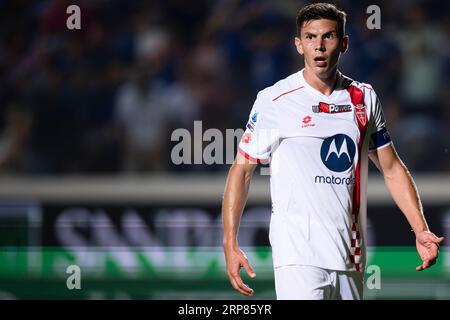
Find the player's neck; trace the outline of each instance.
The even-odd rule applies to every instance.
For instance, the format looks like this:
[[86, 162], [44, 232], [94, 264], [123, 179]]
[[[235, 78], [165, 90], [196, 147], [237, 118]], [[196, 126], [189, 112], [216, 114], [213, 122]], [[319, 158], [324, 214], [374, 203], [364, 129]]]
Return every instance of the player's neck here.
[[337, 68], [335, 68], [323, 77], [319, 77], [306, 67], [303, 72], [303, 76], [306, 82], [312, 87], [326, 96], [330, 96], [334, 90], [336, 86], [337, 82]]

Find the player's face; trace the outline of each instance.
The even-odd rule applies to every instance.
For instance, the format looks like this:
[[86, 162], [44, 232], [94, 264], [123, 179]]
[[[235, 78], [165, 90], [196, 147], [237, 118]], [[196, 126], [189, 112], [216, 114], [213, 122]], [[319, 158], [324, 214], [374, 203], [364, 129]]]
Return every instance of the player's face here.
[[295, 43], [298, 52], [304, 56], [305, 64], [305, 68], [320, 78], [327, 77], [336, 69], [340, 54], [346, 51], [348, 44], [348, 38], [347, 36], [342, 39], [338, 38], [338, 24], [336, 21], [325, 19], [306, 21], [302, 27], [300, 37], [301, 38], [295, 37]]

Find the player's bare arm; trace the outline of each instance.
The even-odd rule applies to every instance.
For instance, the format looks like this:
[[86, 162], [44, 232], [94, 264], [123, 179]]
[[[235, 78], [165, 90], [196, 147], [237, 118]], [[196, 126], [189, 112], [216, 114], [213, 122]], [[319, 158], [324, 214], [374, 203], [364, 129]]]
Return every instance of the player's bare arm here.
[[227, 271], [227, 275], [234, 289], [244, 295], [249, 296], [253, 295], [253, 289], [243, 282], [240, 274], [240, 270], [243, 266], [249, 276], [254, 278], [256, 275], [249, 262], [245, 254], [239, 247], [237, 237], [240, 221], [247, 198], [251, 180], [256, 164], [248, 160], [238, 153], [234, 162], [229, 171], [224, 193], [222, 209], [222, 219], [224, 232], [223, 245], [225, 255]]
[[441, 244], [445, 237], [438, 237], [430, 231], [423, 213], [423, 210], [418, 192], [412, 177], [407, 168], [401, 160], [392, 145], [388, 146], [369, 153], [369, 157], [372, 161], [382, 173], [384, 177], [386, 185], [395, 202], [406, 217], [416, 236], [416, 244], [417, 250], [422, 260], [422, 264], [415, 269], [421, 271], [434, 265], [438, 256], [440, 242]]

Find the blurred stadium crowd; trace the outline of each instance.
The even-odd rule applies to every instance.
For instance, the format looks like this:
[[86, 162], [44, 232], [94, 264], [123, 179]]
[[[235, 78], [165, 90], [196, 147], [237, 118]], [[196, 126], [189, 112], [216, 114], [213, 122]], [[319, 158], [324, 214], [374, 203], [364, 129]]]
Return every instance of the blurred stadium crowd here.
[[[44, 1], [16, 0], [0, 2], [0, 172], [4, 174], [43, 174], [223, 171], [229, 166], [219, 165], [175, 165], [171, 163], [171, 133], [176, 128], [193, 129], [193, 120], [203, 120], [203, 130], [210, 128], [243, 128], [257, 92], [303, 67], [293, 45], [296, 13], [306, 2], [287, 0], [280, 1], [226, 0], [77, 1], [55, 0]], [[367, 7], [374, 2], [356, 1], [336, 1], [348, 14], [347, 32], [350, 36], [350, 49], [342, 58], [341, 71], [352, 78], [372, 84], [381, 99], [390, 131], [398, 151], [412, 172], [450, 172], [450, 22], [448, 18], [450, 1], [389, 1], [378, 3], [381, 9], [381, 30], [370, 30], [366, 27]], [[66, 26], [66, 7], [77, 3], [81, 8], [81, 30], [68, 30]]]

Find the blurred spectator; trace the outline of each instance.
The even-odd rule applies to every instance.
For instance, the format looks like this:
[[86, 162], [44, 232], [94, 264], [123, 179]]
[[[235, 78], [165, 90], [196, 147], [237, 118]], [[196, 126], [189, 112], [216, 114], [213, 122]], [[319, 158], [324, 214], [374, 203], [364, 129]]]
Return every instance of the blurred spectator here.
[[4, 116], [4, 128], [3, 133], [0, 137], [0, 172], [12, 172], [17, 173], [23, 171], [23, 165], [21, 162], [25, 148], [25, 144], [28, 138], [31, 124], [31, 119], [29, 115], [18, 102], [12, 102], [6, 109]]
[[138, 67], [132, 70], [131, 80], [125, 83], [118, 91], [116, 99], [116, 109], [115, 116], [122, 133], [123, 153], [123, 157], [124, 163], [122, 168], [126, 171], [145, 171], [161, 169], [163, 154], [163, 142], [167, 137], [163, 136], [168, 122], [168, 116], [165, 102], [158, 93], [162, 90], [159, 84], [153, 81], [148, 71], [141, 67]]
[[441, 154], [442, 147], [442, 139], [439, 138], [442, 134], [433, 117], [419, 114], [416, 114], [400, 120], [394, 132], [396, 144], [398, 151], [405, 160], [407, 167], [412, 171], [426, 171], [428, 168], [439, 167], [443, 158], [437, 155]]
[[[202, 120], [203, 129], [216, 128], [222, 130], [244, 126], [257, 92], [302, 67], [292, 39], [296, 35], [295, 14], [305, 3], [294, 1], [217, 0], [188, 2], [179, 0], [155, 1], [78, 1], [82, 15], [82, 30], [67, 30], [66, 25], [68, 0], [0, 1], [0, 171], [5, 172], [44, 174], [90, 173], [108, 173], [124, 171], [193, 170], [225, 170], [224, 166], [175, 166], [170, 163], [171, 133], [176, 128], [193, 129], [193, 120]], [[406, 2], [397, 0], [381, 5], [382, 30], [368, 30], [366, 24], [368, 1], [343, 1], [342, 6], [349, 14], [347, 30], [350, 35], [350, 50], [343, 56], [342, 71], [351, 77], [371, 83], [380, 97], [392, 136], [400, 153], [405, 153], [411, 169], [422, 171], [450, 170], [449, 147], [450, 96], [447, 89], [450, 71], [449, 23], [446, 14], [449, 10], [449, 3], [435, 0]]]
[[397, 38], [402, 54], [401, 77], [401, 97], [406, 109], [414, 111], [428, 112], [437, 113], [439, 91], [442, 81], [443, 54], [442, 45], [445, 41], [441, 30], [431, 23], [427, 21], [424, 12], [419, 5], [409, 8], [405, 16], [406, 24], [404, 28], [399, 29]]

